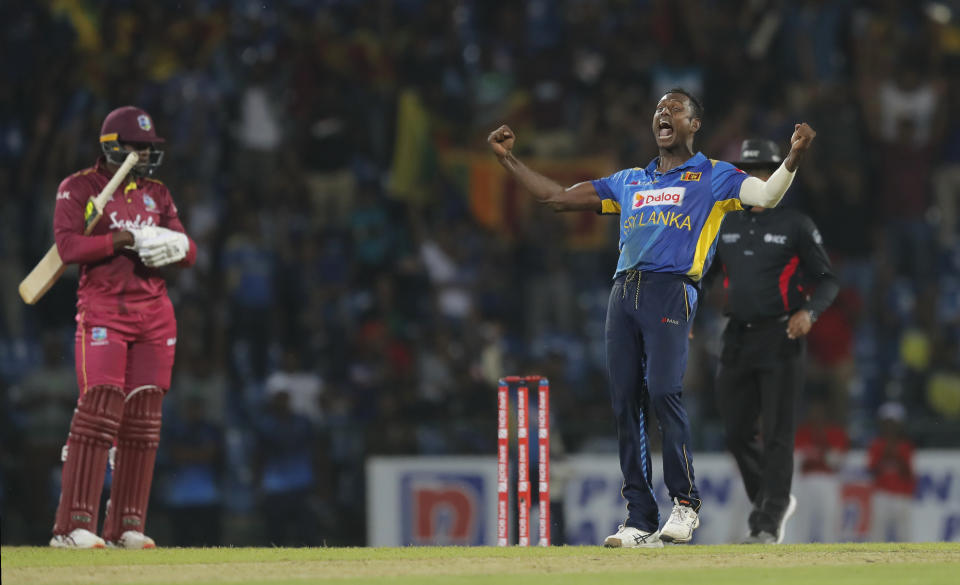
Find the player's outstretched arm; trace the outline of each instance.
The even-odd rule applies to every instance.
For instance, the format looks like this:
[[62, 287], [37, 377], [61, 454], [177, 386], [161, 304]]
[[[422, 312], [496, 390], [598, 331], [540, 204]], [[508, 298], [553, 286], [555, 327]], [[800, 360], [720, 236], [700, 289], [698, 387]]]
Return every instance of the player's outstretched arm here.
[[815, 131], [806, 123], [795, 124], [795, 131], [791, 138], [791, 149], [781, 166], [765, 181], [752, 176], [742, 183], [740, 191], [740, 198], [743, 204], [769, 208], [777, 205], [791, 184], [795, 173], [816, 135]]
[[791, 138], [791, 149], [784, 161], [783, 166], [791, 173], [795, 172], [810, 146], [817, 133], [806, 123], [795, 124], [795, 131]]
[[566, 188], [545, 176], [530, 169], [512, 154], [512, 149], [516, 136], [508, 126], [504, 125], [489, 134], [487, 141], [502, 166], [516, 178], [527, 190], [531, 192], [539, 203], [545, 204], [555, 211], [601, 211], [601, 201], [592, 183], [587, 181]]

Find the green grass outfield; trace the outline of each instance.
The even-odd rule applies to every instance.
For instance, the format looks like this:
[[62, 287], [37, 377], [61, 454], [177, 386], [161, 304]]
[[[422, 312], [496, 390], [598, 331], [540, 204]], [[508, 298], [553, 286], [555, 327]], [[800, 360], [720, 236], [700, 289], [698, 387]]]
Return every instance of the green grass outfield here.
[[98, 585], [236, 583], [241, 584], [300, 584], [304, 583], [402, 585], [438, 584], [557, 585], [596, 583], [607, 585], [654, 583], [695, 585], [776, 583], [785, 585], [812, 583], [819, 585], [960, 584], [960, 543], [929, 543], [925, 544], [855, 544], [755, 546], [740, 545], [676, 546], [650, 550], [606, 549], [599, 547], [503, 548], [484, 547], [336, 548], [284, 549], [239, 548], [186, 549], [164, 548], [148, 551], [95, 550], [84, 551], [23, 547], [3, 547], [0, 551], [3, 585], [94, 584]]

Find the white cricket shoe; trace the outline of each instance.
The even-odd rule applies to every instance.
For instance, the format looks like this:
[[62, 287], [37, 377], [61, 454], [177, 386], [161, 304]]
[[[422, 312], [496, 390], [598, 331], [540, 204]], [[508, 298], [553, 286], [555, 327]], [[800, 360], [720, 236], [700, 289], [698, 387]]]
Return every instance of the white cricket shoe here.
[[784, 513], [779, 525], [775, 544], [781, 544], [785, 535], [785, 528], [788, 521], [796, 511], [797, 505], [797, 498], [792, 494], [790, 494], [788, 506]]
[[667, 542], [680, 543], [684, 543], [689, 542], [692, 538], [694, 530], [698, 527], [700, 522], [698, 514], [691, 506], [682, 504], [675, 497], [674, 504], [670, 517], [660, 532], [661, 539]]
[[110, 548], [119, 548], [132, 550], [147, 549], [152, 549], [156, 548], [155, 541], [141, 532], [131, 530], [123, 533], [116, 542], [111, 542], [107, 543]]
[[104, 540], [95, 534], [85, 529], [78, 528], [65, 535], [54, 535], [49, 542], [49, 546], [54, 548], [77, 549], [98, 549], [105, 548], [106, 545]]
[[621, 524], [616, 533], [607, 537], [604, 542], [604, 546], [608, 548], [662, 548], [663, 544], [657, 532], [645, 532], [633, 527], [627, 527]]

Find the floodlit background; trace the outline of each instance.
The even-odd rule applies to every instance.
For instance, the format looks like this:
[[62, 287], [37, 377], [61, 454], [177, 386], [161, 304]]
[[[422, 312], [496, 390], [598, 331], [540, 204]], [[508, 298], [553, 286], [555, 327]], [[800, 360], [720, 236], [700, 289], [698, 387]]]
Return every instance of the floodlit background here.
[[[825, 480], [845, 523], [831, 533], [815, 515], [797, 540], [870, 539], [870, 502], [876, 496], [863, 457], [880, 431], [878, 409], [891, 402], [903, 406], [902, 433], [929, 457], [904, 495], [941, 512], [925, 540], [960, 539], [959, 468], [960, 417], [960, 3], [915, 1], [523, 0], [272, 1], [4, 0], [0, 6], [0, 191], [0, 396], [2, 539], [5, 545], [46, 542], [59, 490], [59, 456], [77, 395], [72, 354], [76, 272], [69, 272], [35, 308], [21, 304], [14, 287], [50, 245], [55, 190], [61, 178], [96, 162], [100, 121], [112, 108], [133, 103], [149, 111], [167, 144], [158, 177], [169, 186], [188, 231], [199, 246], [198, 264], [169, 280], [180, 327], [175, 377], [168, 397], [148, 532], [162, 545], [215, 544], [363, 545], [390, 531], [389, 542], [483, 542], [484, 525], [456, 535], [458, 513], [489, 520], [484, 479], [443, 484], [453, 472], [429, 459], [400, 460], [427, 470], [378, 485], [403, 527], [379, 526], [370, 513], [366, 462], [371, 456], [494, 456], [495, 382], [500, 375], [538, 373], [551, 377], [556, 465], [597, 458], [616, 482], [616, 441], [603, 368], [603, 317], [616, 258], [617, 219], [586, 214], [563, 216], [531, 206], [529, 195], [503, 174], [485, 145], [487, 133], [506, 122], [517, 132], [520, 159], [566, 184], [647, 163], [656, 153], [649, 123], [655, 101], [670, 87], [681, 86], [701, 97], [707, 111], [696, 147], [714, 159], [737, 160], [743, 138], [771, 138], [785, 150], [794, 122], [809, 121], [819, 135], [784, 203], [809, 213], [818, 226], [844, 289], [810, 334], [808, 379], [801, 414], [812, 441], [798, 453], [797, 489], [808, 479]], [[725, 455], [712, 381], [723, 323], [717, 291], [699, 307], [684, 396], [693, 421], [694, 451], [730, 488], [710, 506], [738, 523], [732, 495], [743, 490]], [[594, 516], [555, 481], [556, 541], [580, 542], [575, 518]], [[446, 499], [418, 525], [406, 498], [430, 490], [478, 496]], [[617, 485], [609, 485], [606, 507], [622, 515]], [[590, 471], [568, 465], [570, 486]], [[812, 503], [800, 515], [824, 512]]]

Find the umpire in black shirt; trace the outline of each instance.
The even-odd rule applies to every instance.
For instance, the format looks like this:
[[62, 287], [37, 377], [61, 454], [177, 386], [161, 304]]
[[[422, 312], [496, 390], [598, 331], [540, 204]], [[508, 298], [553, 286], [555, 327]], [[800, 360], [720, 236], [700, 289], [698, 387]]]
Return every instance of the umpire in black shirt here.
[[[831, 304], [839, 289], [818, 231], [809, 217], [793, 209], [752, 207], [726, 216], [721, 227], [713, 278], [723, 277], [725, 293], [725, 312], [730, 319], [723, 335], [723, 346], [717, 384], [718, 404], [725, 426], [728, 447], [736, 460], [753, 508], [748, 521], [749, 533], [746, 542], [779, 543], [783, 538], [783, 528], [798, 503], [791, 493], [796, 408], [803, 387], [807, 334], [817, 317]], [[776, 143], [765, 140], [745, 140], [737, 167], [764, 180], [782, 163]]]

